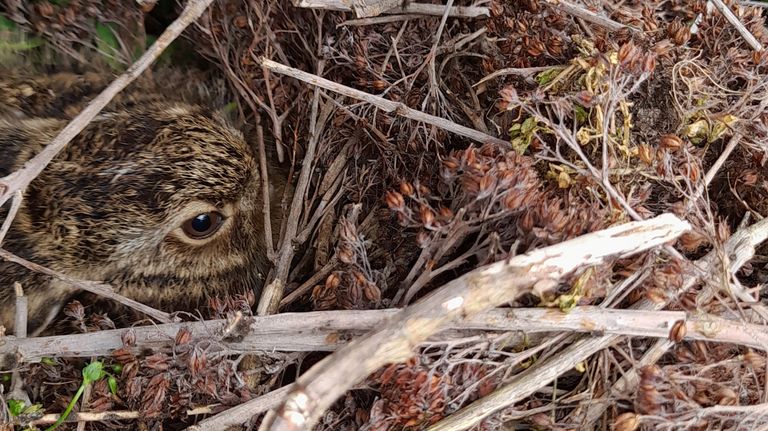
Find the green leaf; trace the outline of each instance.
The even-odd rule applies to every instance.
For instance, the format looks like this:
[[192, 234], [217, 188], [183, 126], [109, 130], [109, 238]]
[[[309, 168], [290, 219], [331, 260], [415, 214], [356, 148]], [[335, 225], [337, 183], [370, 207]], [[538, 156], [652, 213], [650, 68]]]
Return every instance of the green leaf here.
[[9, 411], [12, 416], [16, 417], [22, 414], [24, 410], [25, 406], [25, 402], [21, 400], [11, 399], [7, 399], [7, 403]]
[[122, 364], [113, 364], [111, 367], [111, 368], [113, 372], [118, 374], [122, 372], [123, 366]]
[[511, 140], [511, 145], [514, 151], [521, 155], [524, 154], [528, 147], [530, 143], [528, 140], [520, 137], [518, 137]]
[[537, 125], [537, 124], [536, 120], [532, 117], [528, 117], [523, 123], [521, 127], [521, 130], [522, 134], [527, 135], [531, 134], [535, 129]]
[[110, 375], [107, 381], [110, 391], [113, 395], [117, 395], [117, 381], [115, 377]]
[[46, 365], [52, 366], [56, 364], [55, 360], [52, 358], [47, 357], [43, 357], [42, 359], [41, 357], [41, 363], [45, 364]]
[[574, 105], [575, 117], [577, 123], [581, 124], [585, 122], [589, 118], [589, 114], [584, 107], [583, 107], [579, 105]]
[[554, 78], [558, 76], [562, 69], [562, 67], [555, 67], [557, 68], [552, 68], [542, 72], [537, 75], [535, 79], [538, 82], [539, 86], [544, 86], [551, 82]]
[[82, 372], [83, 378], [83, 385], [88, 385], [96, 381], [100, 380], [104, 376], [103, 363], [99, 361], [94, 361], [85, 367]]
[[236, 112], [238, 108], [238, 106], [237, 102], [231, 102], [227, 104], [226, 104], [223, 109], [224, 113], [228, 113], [227, 114]]
[[30, 416], [39, 414], [42, 415], [44, 409], [43, 408], [41, 404], [32, 404], [24, 409], [23, 414], [26, 415]]
[[104, 59], [111, 68], [118, 70], [122, 68], [122, 64], [118, 60], [120, 45], [115, 33], [110, 25], [97, 22], [95, 26], [96, 32], [96, 45], [98, 50], [104, 55]]
[[0, 15], [0, 31], [12, 31], [16, 30], [17, 26], [16, 23], [9, 19], [4, 16]]

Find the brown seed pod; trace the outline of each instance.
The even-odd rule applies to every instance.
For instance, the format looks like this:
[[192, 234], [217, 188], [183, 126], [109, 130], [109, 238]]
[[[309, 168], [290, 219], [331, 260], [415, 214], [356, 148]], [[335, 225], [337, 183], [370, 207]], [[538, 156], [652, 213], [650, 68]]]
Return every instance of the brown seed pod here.
[[248, 19], [243, 15], [238, 15], [240, 16], [236, 16], [233, 20], [233, 25], [238, 28], [242, 29], [247, 27], [248, 25]]
[[638, 146], [638, 155], [641, 161], [650, 167], [652, 165], [654, 158], [654, 152], [650, 146], [646, 144], [642, 144]]
[[687, 330], [687, 326], [685, 320], [677, 320], [673, 325], [670, 331], [669, 336], [669, 340], [677, 343], [681, 342], [684, 338], [686, 334]]
[[683, 141], [678, 137], [674, 135], [669, 134], [661, 136], [660, 141], [660, 146], [663, 148], [668, 149], [672, 151], [675, 151], [682, 147]]
[[403, 197], [400, 193], [393, 191], [389, 191], [386, 195], [386, 202], [390, 209], [395, 210], [401, 210], [405, 206], [405, 202]]
[[325, 284], [325, 288], [329, 290], [337, 290], [341, 282], [341, 278], [338, 271], [330, 274], [326, 279]]
[[180, 328], [175, 337], [174, 344], [176, 346], [181, 346], [190, 343], [192, 336], [191, 331], [186, 327]]
[[404, 182], [401, 182], [399, 187], [400, 189], [400, 193], [403, 195], [410, 197], [414, 195], [415, 191], [414, 187], [413, 186], [410, 182], [402, 181]]
[[638, 415], [633, 412], [626, 412], [616, 417], [614, 421], [613, 428], [614, 431], [633, 431], [637, 430], [640, 424], [640, 420]]
[[433, 210], [429, 207], [425, 205], [421, 205], [419, 211], [420, 219], [424, 224], [426, 226], [432, 226], [435, 220], [435, 214]]

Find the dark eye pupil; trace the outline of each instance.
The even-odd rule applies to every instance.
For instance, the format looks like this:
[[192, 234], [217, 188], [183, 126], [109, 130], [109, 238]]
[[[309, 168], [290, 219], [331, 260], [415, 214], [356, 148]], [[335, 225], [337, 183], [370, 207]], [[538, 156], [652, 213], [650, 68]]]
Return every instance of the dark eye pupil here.
[[194, 230], [201, 233], [205, 232], [210, 228], [212, 224], [211, 217], [207, 214], [200, 214], [195, 217], [192, 221], [191, 226]]

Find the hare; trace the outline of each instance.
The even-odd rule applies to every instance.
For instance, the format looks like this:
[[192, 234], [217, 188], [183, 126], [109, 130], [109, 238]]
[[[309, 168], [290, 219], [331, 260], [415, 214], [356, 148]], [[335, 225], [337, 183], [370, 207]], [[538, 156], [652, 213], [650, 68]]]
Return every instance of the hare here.
[[[208, 297], [259, 290], [270, 263], [265, 253], [263, 200], [257, 159], [242, 135], [207, 107], [181, 102], [162, 102], [163, 97], [141, 97], [138, 103], [118, 103], [99, 116], [64, 149], [27, 188], [20, 209], [2, 246], [19, 256], [80, 279], [108, 282], [121, 294], [164, 311], [191, 310], [204, 304]], [[16, 170], [43, 148], [67, 124], [64, 104], [55, 96], [80, 95], [79, 78], [68, 75], [54, 80], [53, 90], [39, 91], [33, 84], [0, 85], [0, 178]], [[71, 286], [11, 263], [0, 261], [0, 322], [8, 331], [13, 329], [14, 282], [21, 282], [29, 303], [29, 333], [43, 331], [74, 292]], [[275, 182], [269, 189], [273, 195], [282, 194], [283, 186]], [[273, 205], [272, 219], [280, 223], [279, 205]], [[0, 210], [0, 222], [7, 213], [7, 206]]]

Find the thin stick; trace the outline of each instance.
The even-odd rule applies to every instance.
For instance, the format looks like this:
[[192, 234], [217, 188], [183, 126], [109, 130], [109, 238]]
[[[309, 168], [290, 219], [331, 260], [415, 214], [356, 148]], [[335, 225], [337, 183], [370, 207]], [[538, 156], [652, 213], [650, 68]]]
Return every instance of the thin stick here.
[[750, 46], [754, 51], [762, 51], [764, 48], [757, 39], [741, 22], [730, 9], [727, 5], [724, 4], [722, 0], [711, 0], [711, 2], [715, 7], [738, 32], [741, 36]]
[[293, 387], [293, 385], [288, 385], [251, 400], [238, 406], [234, 407], [200, 422], [187, 428], [186, 431], [215, 431], [231, 429], [231, 427], [236, 427], [244, 423], [255, 416], [278, 406], [280, 402], [288, 393]]
[[402, 103], [392, 101], [355, 89], [339, 84], [316, 75], [287, 66], [262, 57], [260, 61], [266, 67], [275, 72], [290, 76], [312, 85], [332, 91], [350, 97], [367, 102], [386, 112], [396, 114], [417, 121], [426, 123], [474, 140], [483, 144], [490, 143], [499, 145], [505, 148], [511, 148], [509, 142], [458, 124], [446, 119], [438, 117], [413, 109]]
[[274, 241], [271, 224], [271, 207], [268, 176], [268, 172], [266, 160], [266, 155], [264, 139], [263, 128], [259, 122], [257, 122], [257, 143], [258, 147], [260, 168], [263, 206], [262, 210], [263, 216], [264, 239], [268, 257], [271, 261], [275, 256], [274, 245]]
[[511, 75], [516, 75], [526, 77], [533, 75], [540, 72], [557, 69], [564, 69], [566, 66], [548, 66], [544, 67], [513, 68], [506, 68], [498, 70], [484, 77], [471, 86], [476, 87], [488, 81], [499, 77]]
[[[16, 303], [14, 325], [15, 336], [20, 339], [24, 339], [27, 337], [28, 303], [28, 299], [25, 295], [21, 284], [17, 282], [14, 285]], [[12, 373], [12, 380], [9, 395], [10, 399], [22, 400], [29, 404], [30, 400], [27, 394], [24, 390], [24, 380], [19, 370], [15, 369]]]
[[[725, 343], [763, 349], [768, 345], [768, 332], [766, 326], [725, 319], [705, 314], [690, 318], [683, 311], [659, 311], [612, 309], [586, 306], [575, 308], [567, 313], [545, 308], [515, 309], [493, 309], [449, 325], [446, 332], [429, 339], [428, 343], [450, 339], [476, 331], [523, 331], [527, 334], [551, 332], [568, 332], [613, 334], [627, 336], [667, 338], [672, 325], [679, 321], [686, 321], [685, 339]], [[223, 320], [177, 323], [133, 328], [136, 340], [132, 349], [136, 352], [169, 349], [174, 346], [174, 337], [182, 327], [190, 331], [192, 342], [216, 339], [218, 346], [209, 349], [237, 353], [260, 351], [302, 352], [323, 351], [334, 351], [354, 336], [381, 326], [401, 310], [395, 309], [380, 310], [289, 313], [252, 318], [248, 323], [250, 329], [238, 340], [228, 340], [228, 329], [234, 323]], [[123, 346], [121, 338], [126, 329], [99, 331], [83, 334], [30, 338], [6, 337], [0, 349], [0, 355], [18, 354], [21, 362], [29, 363], [38, 361], [44, 357], [85, 357], [104, 356]], [[314, 327], [314, 331], [306, 331], [306, 327]]]
[[[138, 411], [126, 410], [119, 411], [91, 412], [72, 412], [65, 421], [65, 423], [76, 422], [95, 422], [121, 420], [129, 420], [141, 418], [142, 413]], [[194, 408], [187, 411], [185, 415], [191, 416], [211, 414], [218, 405], [213, 405]], [[38, 419], [31, 422], [31, 425], [41, 425], [54, 423], [59, 419], [60, 414], [54, 413], [52, 414], [47, 414]]]
[[18, 264], [32, 271], [47, 275], [55, 278], [75, 288], [83, 290], [117, 302], [147, 315], [163, 323], [173, 322], [173, 318], [167, 313], [153, 308], [133, 300], [114, 292], [113, 288], [106, 284], [90, 281], [79, 280], [59, 272], [29, 261], [18, 256], [4, 249], [0, 249], [0, 258], [4, 260]]
[[19, 170], [5, 177], [0, 179], [0, 206], [4, 205], [17, 191], [25, 189], [43, 170], [58, 153], [93, 120], [106, 105], [122, 90], [132, 82], [153, 63], [156, 58], [193, 22], [200, 16], [213, 0], [190, 0], [178, 18], [171, 23], [168, 27], [144, 54], [130, 67], [95, 98], [39, 153]]
[[3, 222], [2, 227], [0, 227], [0, 246], [1, 246], [5, 237], [9, 231], [13, 221], [21, 206], [23, 198], [23, 194], [21, 190], [17, 190], [14, 194], [11, 203], [11, 207], [9, 212]]
[[649, 220], [628, 223], [585, 235], [578, 238], [479, 268], [448, 283], [417, 303], [403, 310], [379, 328], [345, 346], [310, 369], [298, 379], [296, 385], [278, 411], [277, 417], [269, 429], [273, 431], [310, 429], [333, 402], [354, 384], [385, 364], [403, 361], [412, 356], [414, 348], [453, 321], [471, 316], [493, 307], [513, 300], [523, 293], [532, 291], [535, 284], [537, 292], [549, 290], [564, 276], [579, 267], [602, 263], [610, 256], [624, 256], [648, 250], [673, 239], [690, 229], [690, 225], [671, 214], [665, 214]]
[[587, 9], [582, 6], [566, 0], [548, 0], [548, 2], [567, 13], [591, 23], [605, 28], [611, 31], [617, 31], [625, 28], [634, 29], [634, 28], [615, 21]]
[[[446, 7], [445, 5], [424, 3], [410, 3], [402, 7], [395, 7], [383, 12], [384, 14], [393, 15], [407, 14], [433, 16], [442, 16], [447, 9], [448, 17], [465, 18], [477, 18], [490, 16], [489, 8], [485, 7], [471, 6], [458, 6]], [[332, 10], [347, 11], [352, 11], [352, 7], [348, 2], [332, 0], [302, 0], [295, 6], [307, 8]], [[363, 19], [369, 19], [375, 15], [357, 15], [362, 20], [351, 20], [345, 22], [347, 23], [354, 21], [363, 21]]]
[[[285, 234], [282, 238], [274, 271], [274, 276], [262, 293], [257, 309], [260, 316], [277, 313], [290, 270], [290, 264], [294, 255], [294, 240], [297, 234], [302, 211], [305, 210], [305, 197], [313, 169], [315, 155], [324, 125], [331, 113], [331, 105], [326, 102], [322, 113], [318, 113], [320, 98], [320, 89], [316, 88], [312, 104], [312, 113], [310, 117], [310, 137], [299, 178], [295, 189], [287, 219], [285, 223]], [[318, 68], [319, 72], [322, 73], [324, 62], [320, 60]]]

